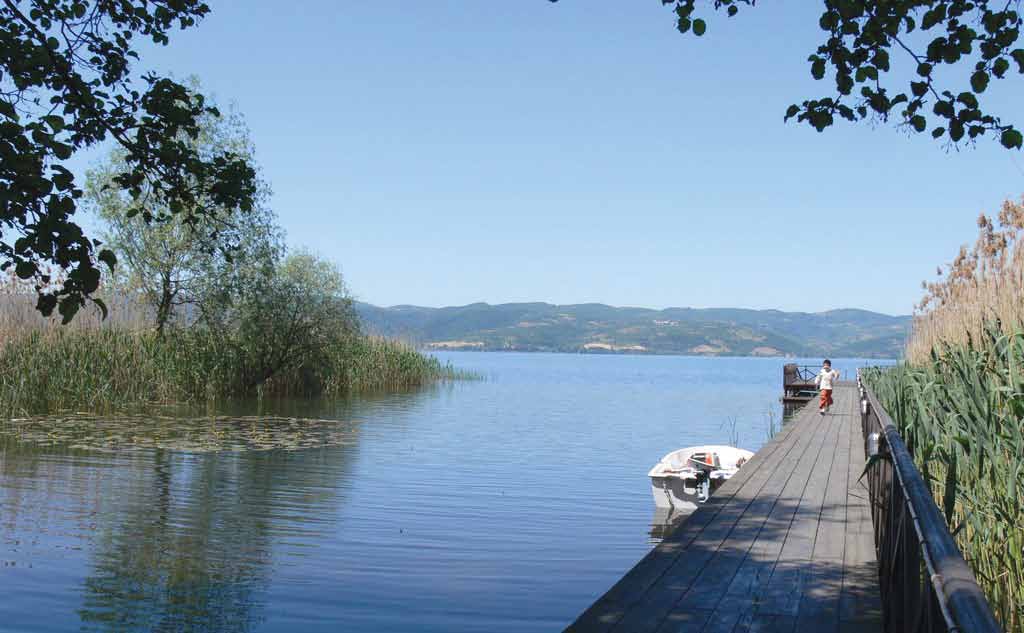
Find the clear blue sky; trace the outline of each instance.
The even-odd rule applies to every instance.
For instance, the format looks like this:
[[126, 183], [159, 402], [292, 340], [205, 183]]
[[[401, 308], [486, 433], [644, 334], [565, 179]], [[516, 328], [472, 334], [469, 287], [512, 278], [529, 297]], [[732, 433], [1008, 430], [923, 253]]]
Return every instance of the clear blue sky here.
[[[975, 217], [1024, 191], [1024, 157], [985, 141], [973, 149], [948, 151], [928, 137], [913, 138], [890, 126], [842, 125], [821, 134], [781, 119], [790, 102], [827, 93], [828, 85], [811, 80], [806, 59], [818, 42], [819, 2], [767, 2], [730, 20], [718, 15], [702, 40], [676, 33], [672, 14], [656, 0], [547, 0], [372, 2], [212, 1], [213, 13], [197, 29], [175, 36], [169, 48], [146, 52], [141, 66], [182, 76], [195, 73], [220, 102], [235, 101], [252, 129], [260, 163], [275, 192], [273, 203], [293, 245], [304, 245], [338, 262], [359, 299], [378, 304], [454, 305], [480, 301], [602, 302], [616, 305], [774, 308], [813, 311], [849, 306], [906, 314], [920, 295], [919, 283], [975, 236]], [[1018, 113], [1024, 81], [1015, 77], [995, 91], [1002, 114]]]

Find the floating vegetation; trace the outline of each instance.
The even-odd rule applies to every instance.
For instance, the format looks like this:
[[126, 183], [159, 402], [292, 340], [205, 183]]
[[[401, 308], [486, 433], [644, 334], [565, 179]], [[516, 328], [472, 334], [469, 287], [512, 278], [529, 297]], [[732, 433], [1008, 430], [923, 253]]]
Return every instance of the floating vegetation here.
[[282, 450], [299, 450], [353, 444], [357, 430], [356, 423], [335, 420], [260, 416], [226, 417], [177, 417], [156, 415], [111, 417], [77, 413], [69, 416], [20, 418], [0, 423], [0, 436], [39, 446], [60, 447], [73, 450], [104, 451], [119, 451], [149, 449], [162, 449], [195, 453]]

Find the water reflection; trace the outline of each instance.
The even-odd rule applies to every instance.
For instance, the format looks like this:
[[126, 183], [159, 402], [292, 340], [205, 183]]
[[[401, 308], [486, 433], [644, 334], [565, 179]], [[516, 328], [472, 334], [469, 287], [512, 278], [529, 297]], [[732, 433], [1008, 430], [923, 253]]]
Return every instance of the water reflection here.
[[88, 549], [82, 586], [76, 593], [81, 606], [73, 613], [47, 615], [65, 619], [64, 627], [51, 620], [39, 626], [90, 631], [250, 631], [266, 617], [266, 592], [276, 564], [313, 555], [317, 539], [329, 533], [349, 487], [345, 481], [356, 453], [357, 425], [350, 425], [345, 434], [350, 443], [297, 451], [275, 450], [235, 453], [192, 453], [160, 449], [105, 453], [25, 443], [12, 436], [0, 437], [0, 468], [4, 484], [0, 490], [3, 518], [0, 529], [12, 566], [48, 568], [47, 553], [36, 550], [43, 534], [48, 546], [57, 545], [66, 553]]
[[692, 511], [676, 511], [672, 509], [656, 508], [650, 524], [649, 536], [649, 540], [652, 545], [656, 545], [660, 543], [671, 534]]
[[[453, 363], [491, 377], [411, 394], [381, 396], [337, 403], [300, 401], [240, 402], [216, 413], [237, 416], [277, 416], [289, 425], [310, 418], [324, 422], [324, 431], [350, 434], [340, 443], [285, 451], [286, 442], [257, 451], [218, 450], [238, 443], [183, 426], [154, 438], [138, 428], [113, 431], [121, 441], [97, 440], [97, 425], [83, 425], [84, 435], [62, 440], [42, 424], [39, 445], [0, 436], [0, 630], [37, 633], [76, 631], [251, 631], [259, 633], [349, 631], [448, 633], [487, 630], [527, 633], [562, 629], [672, 529], [680, 517], [654, 516], [647, 470], [662, 454], [681, 446], [726, 442], [722, 421], [736, 416], [742, 447], [754, 449], [766, 440], [765, 403], [777, 404], [779, 363], [775, 360], [463, 353]], [[270, 426], [249, 420], [241, 440], [262, 446]], [[181, 415], [198, 422], [208, 411], [161, 411], [163, 415]], [[180, 451], [183, 436], [211, 452]]]

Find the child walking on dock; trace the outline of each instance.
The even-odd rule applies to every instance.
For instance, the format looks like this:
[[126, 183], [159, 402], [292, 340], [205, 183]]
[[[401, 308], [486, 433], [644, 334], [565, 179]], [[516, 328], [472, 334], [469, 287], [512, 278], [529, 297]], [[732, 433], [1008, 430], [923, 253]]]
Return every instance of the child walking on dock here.
[[833, 383], [839, 379], [839, 372], [832, 369], [831, 362], [829, 359], [825, 359], [821, 370], [815, 378], [815, 383], [820, 390], [820, 399], [819, 414], [824, 415], [833, 403], [832, 395], [833, 389]]

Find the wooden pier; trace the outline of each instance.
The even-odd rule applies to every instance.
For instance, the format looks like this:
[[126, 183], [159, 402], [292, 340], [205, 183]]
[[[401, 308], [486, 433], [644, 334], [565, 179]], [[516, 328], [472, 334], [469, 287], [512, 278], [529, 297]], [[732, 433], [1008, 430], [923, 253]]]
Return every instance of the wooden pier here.
[[616, 631], [633, 633], [658, 632], [835, 631], [845, 633], [881, 630], [881, 609], [874, 537], [867, 490], [860, 476], [866, 463], [857, 388], [851, 382], [838, 385], [831, 413], [820, 417], [815, 403], [808, 404], [732, 478], [573, 623], [566, 631], [582, 633]]

